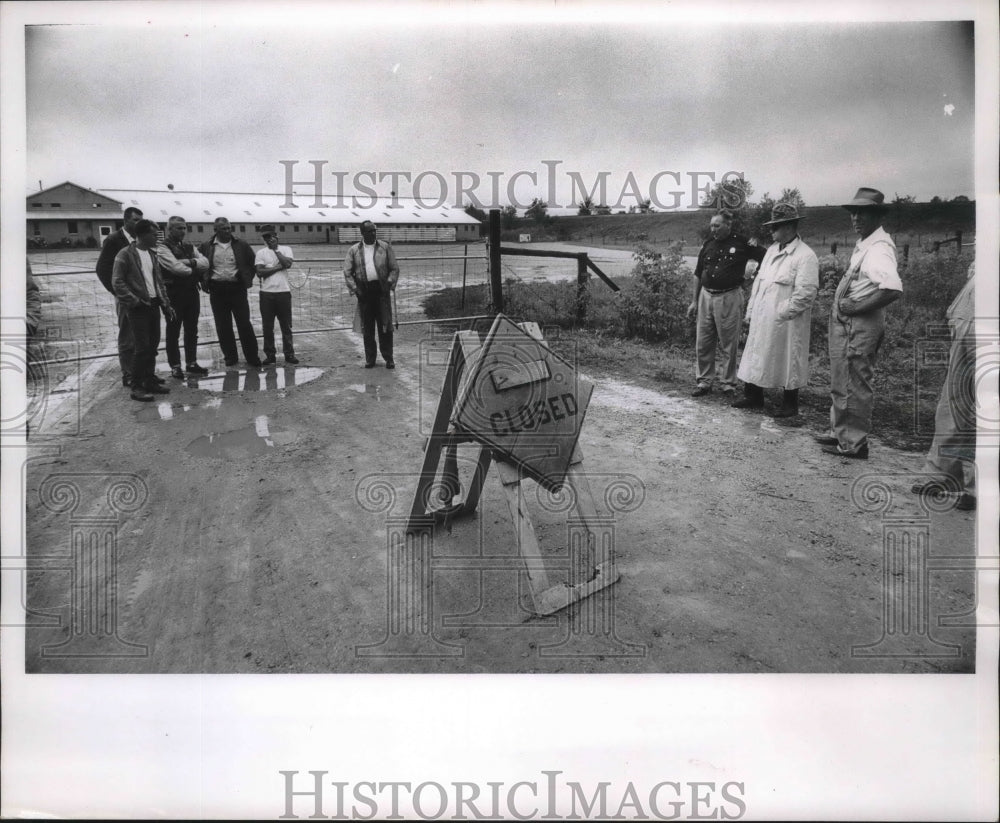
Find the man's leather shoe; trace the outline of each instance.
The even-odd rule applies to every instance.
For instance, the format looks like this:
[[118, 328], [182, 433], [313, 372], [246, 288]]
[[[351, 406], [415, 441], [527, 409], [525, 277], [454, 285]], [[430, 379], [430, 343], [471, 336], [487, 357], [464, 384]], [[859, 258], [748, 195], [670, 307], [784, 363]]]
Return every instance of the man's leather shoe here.
[[394, 360], [389, 360], [387, 361], [386, 362], [386, 368], [389, 369], [395, 369], [395, 365]]
[[170, 393], [170, 389], [165, 386], [159, 384], [154, 382], [149, 384], [144, 390], [148, 392], [154, 394], [165, 394]]
[[825, 453], [851, 459], [868, 459], [869, 455], [868, 444], [863, 444], [858, 450], [851, 452], [842, 451], [838, 446], [823, 446], [821, 450]]
[[764, 407], [764, 403], [761, 401], [747, 397], [744, 397], [732, 403], [730, 407], [740, 409], [760, 409]]
[[839, 445], [839, 440], [835, 437], [828, 435], [814, 435], [814, 441], [823, 446], [835, 446]]
[[180, 380], [184, 380], [184, 372], [179, 365], [171, 367], [171, 376], [176, 379]]
[[276, 358], [272, 356], [267, 356], [262, 362], [262, 366], [267, 366], [276, 364]]
[[189, 375], [206, 375], [210, 372], [205, 368], [196, 363], [187, 363], [185, 370]]
[[772, 415], [773, 418], [788, 418], [797, 416], [799, 412], [797, 408], [790, 408], [782, 407], [774, 412]]
[[232, 367], [237, 365], [238, 361], [235, 359], [226, 359], [224, 362], [226, 367]]
[[262, 361], [259, 359], [252, 360], [248, 360], [247, 363], [250, 367], [259, 368], [263, 366]]
[[299, 359], [292, 355], [284, 356], [284, 360], [286, 364], [290, 364], [295, 365], [299, 364]]
[[152, 401], [154, 398], [152, 394], [142, 389], [133, 388], [130, 394], [131, 399], [146, 402]]
[[157, 375], [154, 374], [152, 377], [152, 381], [155, 383], [160, 384], [164, 384], [166, 381], [162, 378]]
[[976, 509], [976, 496], [963, 492], [959, 497], [954, 508], [961, 511], [971, 511]]
[[368, 369], [373, 368], [376, 366], [376, 362], [366, 362], [364, 366], [364, 368]]
[[712, 390], [711, 386], [706, 385], [704, 386], [698, 386], [691, 394], [692, 397], [698, 397], [703, 396], [709, 394]]
[[958, 491], [957, 486], [957, 482], [949, 478], [943, 478], [939, 480], [931, 479], [921, 482], [916, 483], [911, 486], [911, 493], [919, 495], [930, 495], [934, 496], [951, 493]]

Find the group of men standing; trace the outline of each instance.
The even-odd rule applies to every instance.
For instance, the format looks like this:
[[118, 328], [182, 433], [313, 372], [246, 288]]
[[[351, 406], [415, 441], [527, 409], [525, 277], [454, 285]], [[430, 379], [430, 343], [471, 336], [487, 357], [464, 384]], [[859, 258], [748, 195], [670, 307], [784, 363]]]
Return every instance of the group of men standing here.
[[[794, 203], [777, 203], [766, 226], [770, 228], [774, 242], [765, 250], [752, 241], [731, 232], [733, 215], [725, 210], [711, 218], [710, 237], [702, 247], [696, 267], [694, 297], [688, 315], [697, 314], [697, 385], [692, 395], [701, 396], [711, 392], [717, 350], [721, 355], [721, 380], [723, 391], [735, 393], [738, 379], [744, 382], [744, 396], [731, 404], [738, 409], [763, 409], [765, 388], [783, 389], [781, 406], [772, 415], [781, 419], [798, 415], [799, 390], [808, 384], [811, 312], [819, 287], [818, 257], [797, 233], [801, 217]], [[898, 272], [894, 242], [880, 225], [887, 208], [882, 191], [862, 187], [844, 208], [850, 213], [852, 224], [859, 237], [846, 272], [835, 292], [829, 326], [831, 385], [830, 431], [817, 438], [825, 453], [858, 459], [868, 459], [873, 400], [872, 383], [876, 356], [884, 336], [883, 309], [902, 295], [902, 284]], [[742, 285], [749, 261], [760, 263], [745, 309]], [[745, 346], [737, 369], [737, 354], [742, 322], [750, 325]]]
[[[209, 371], [197, 362], [200, 291], [208, 292], [220, 346], [227, 368], [238, 363], [237, 334], [248, 366], [264, 367], [277, 362], [273, 326], [276, 318], [281, 328], [284, 362], [297, 365], [292, 339], [290, 286], [284, 272], [294, 264], [291, 249], [280, 245], [273, 225], [260, 227], [265, 248], [255, 252], [248, 242], [234, 236], [228, 218], [215, 219], [213, 236], [198, 247], [186, 240], [187, 224], [182, 216], [170, 216], [162, 243], [158, 238], [158, 225], [143, 218], [141, 210], [134, 207], [125, 210], [122, 228], [106, 238], [97, 263], [97, 274], [105, 288], [114, 295], [118, 324], [118, 350], [123, 384], [131, 389], [131, 398], [145, 402], [170, 391], [155, 373], [156, 355], [160, 340], [160, 312], [166, 316], [166, 355], [173, 378], [205, 375]], [[248, 292], [257, 277], [261, 279], [261, 312], [263, 323], [265, 360], [260, 359], [257, 339], [250, 317]], [[183, 330], [184, 368], [181, 364], [181, 334]]]
[[[158, 226], [134, 206], [124, 211], [123, 227], [106, 238], [96, 266], [100, 281], [114, 297], [118, 326], [118, 351], [123, 385], [130, 388], [133, 400], [149, 401], [169, 391], [163, 379], [155, 374], [156, 355], [160, 340], [160, 314], [166, 315], [166, 354], [172, 377], [177, 379], [209, 373], [197, 360], [200, 291], [208, 292], [219, 344], [226, 368], [238, 364], [237, 336], [247, 365], [258, 368], [276, 364], [275, 320], [280, 328], [284, 363], [297, 365], [293, 342], [291, 288], [286, 274], [295, 262], [291, 248], [281, 244], [274, 225], [263, 225], [259, 230], [265, 247], [256, 251], [246, 241], [234, 236], [228, 218], [215, 219], [213, 236], [198, 247], [186, 240], [187, 224], [182, 216], [169, 217], [163, 241], [158, 240]], [[399, 269], [391, 244], [376, 239], [376, 226], [369, 220], [361, 225], [362, 241], [353, 245], [345, 258], [344, 274], [348, 291], [356, 298], [355, 329], [364, 335], [365, 368], [374, 367], [379, 350], [389, 370], [394, 368], [391, 296], [398, 281]], [[260, 358], [257, 338], [251, 321], [248, 292], [259, 277], [264, 360]], [[183, 365], [180, 356], [183, 330]]]
[[[777, 203], [768, 222], [774, 241], [765, 251], [753, 241], [732, 233], [732, 213], [723, 211], [711, 218], [709, 239], [703, 245], [696, 264], [694, 298], [687, 312], [697, 317], [695, 397], [710, 393], [717, 351], [721, 356], [721, 390], [735, 394], [737, 378], [744, 383], [744, 396], [731, 404], [738, 409], [763, 409], [765, 388], [783, 389], [781, 405], [772, 415], [782, 419], [798, 415], [798, 391], [808, 383], [812, 307], [819, 289], [817, 256], [798, 236], [799, 212], [793, 203]], [[858, 236], [846, 271], [834, 293], [828, 330], [831, 394], [830, 429], [816, 438], [824, 453], [851, 459], [868, 459], [874, 397], [873, 381], [876, 358], [885, 334], [884, 309], [902, 296], [903, 285], [899, 275], [894, 241], [881, 225], [888, 210], [883, 192], [862, 186], [844, 207]], [[936, 412], [935, 437], [923, 468], [925, 479], [912, 486], [914, 494], [958, 493], [956, 509], [975, 509], [975, 416], [974, 263], [967, 283], [946, 312], [954, 332], [948, 372]], [[742, 286], [749, 261], [760, 263], [744, 313]], [[736, 367], [741, 318], [749, 327], [743, 355]]]

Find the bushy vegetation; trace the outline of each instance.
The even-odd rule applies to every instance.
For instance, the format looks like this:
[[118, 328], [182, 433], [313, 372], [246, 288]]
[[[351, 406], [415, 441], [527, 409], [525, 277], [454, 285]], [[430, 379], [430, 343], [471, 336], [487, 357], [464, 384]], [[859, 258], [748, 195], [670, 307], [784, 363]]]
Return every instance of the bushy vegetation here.
[[[686, 315], [692, 292], [691, 270], [682, 259], [679, 243], [662, 253], [644, 246], [635, 251], [632, 276], [617, 280], [622, 290], [616, 295], [594, 278], [590, 280], [585, 315], [579, 317], [577, 283], [531, 283], [509, 280], [504, 284], [505, 313], [519, 320], [534, 320], [544, 327], [572, 330], [585, 365], [627, 375], [629, 368], [638, 368], [657, 381], [687, 383], [691, 381], [695, 324]], [[916, 381], [918, 344], [928, 336], [928, 326], [943, 324], [948, 305], [965, 282], [973, 256], [943, 250], [938, 254], [917, 252], [899, 269], [904, 286], [904, 296], [886, 310], [886, 335], [876, 371], [875, 383], [879, 406], [881, 434], [898, 446], [919, 449], [928, 447], [929, 434], [914, 431], [913, 422], [918, 411], [922, 420], [931, 420], [945, 366], [928, 370], [922, 366]], [[821, 425], [829, 402], [828, 321], [835, 291], [849, 264], [849, 252], [820, 256], [820, 290], [812, 311], [810, 385], [803, 393], [802, 404]], [[424, 306], [430, 318], [489, 313], [492, 309], [487, 285], [467, 289], [464, 311], [461, 307], [461, 289], [447, 289], [430, 296]]]

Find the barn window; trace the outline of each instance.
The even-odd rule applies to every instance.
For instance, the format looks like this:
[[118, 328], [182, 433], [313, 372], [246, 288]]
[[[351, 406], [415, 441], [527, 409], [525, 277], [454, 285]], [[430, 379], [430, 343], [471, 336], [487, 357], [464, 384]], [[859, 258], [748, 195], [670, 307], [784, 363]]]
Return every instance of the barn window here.
[[61, 203], [55, 202], [51, 203], [50, 202], [50, 207], [57, 208], [61, 207]]
[[73, 220], [67, 220], [67, 233], [74, 234], [78, 232], [78, 228], [77, 221]]

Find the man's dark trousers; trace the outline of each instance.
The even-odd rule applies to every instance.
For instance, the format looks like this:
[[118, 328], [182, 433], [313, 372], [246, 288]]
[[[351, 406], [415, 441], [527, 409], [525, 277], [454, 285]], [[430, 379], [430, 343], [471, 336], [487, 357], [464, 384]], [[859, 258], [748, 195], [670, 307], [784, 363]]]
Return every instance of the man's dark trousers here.
[[[393, 360], [393, 334], [391, 326], [384, 330], [378, 321], [380, 302], [382, 298], [382, 285], [380, 281], [368, 281], [360, 298], [360, 310], [366, 362], [371, 364], [376, 361], [377, 351], [380, 351], [384, 359], [388, 362]], [[378, 337], [378, 350], [376, 348], [376, 328]]]
[[200, 294], [196, 285], [190, 284], [167, 284], [166, 289], [168, 298], [175, 311], [175, 316], [173, 320], [168, 319], [166, 323], [165, 345], [168, 364], [172, 367], [181, 365], [179, 345], [180, 330], [183, 324], [185, 364], [194, 364], [197, 360], [198, 323], [200, 315]]
[[274, 322], [276, 318], [281, 329], [283, 353], [284, 357], [294, 357], [292, 330], [291, 297], [291, 292], [270, 292], [260, 291], [260, 307], [263, 330], [263, 350], [266, 357], [271, 358], [275, 357], [276, 353], [274, 334]]
[[247, 291], [240, 283], [211, 282], [210, 287], [210, 302], [213, 313], [219, 343], [226, 361], [235, 362], [238, 358], [233, 328], [234, 320], [246, 361], [252, 364], [260, 360], [258, 345], [251, 322]]
[[128, 322], [132, 333], [134, 348], [131, 366], [132, 386], [138, 389], [147, 389], [154, 383], [155, 364], [160, 338], [160, 312], [159, 303], [157, 299], [152, 306], [143, 304], [128, 309]]

